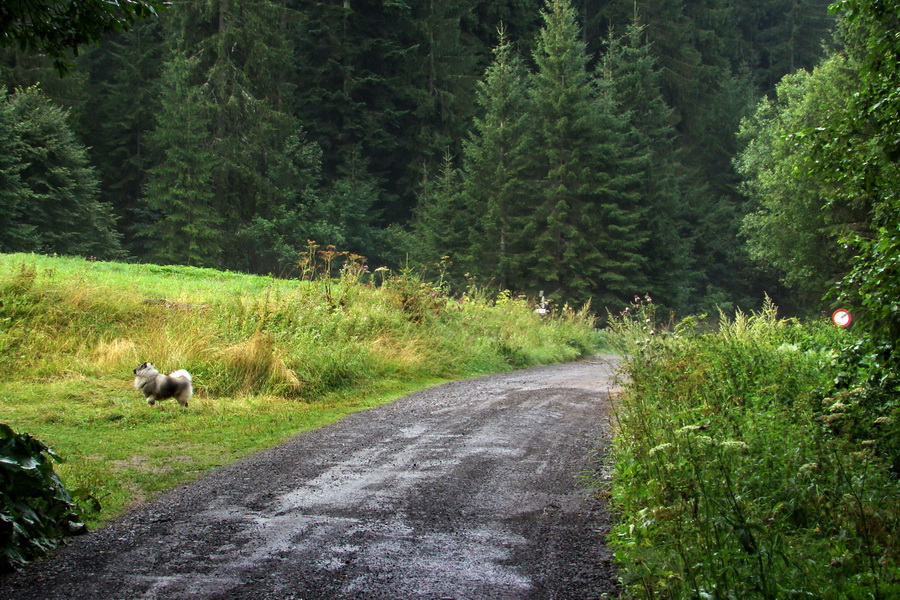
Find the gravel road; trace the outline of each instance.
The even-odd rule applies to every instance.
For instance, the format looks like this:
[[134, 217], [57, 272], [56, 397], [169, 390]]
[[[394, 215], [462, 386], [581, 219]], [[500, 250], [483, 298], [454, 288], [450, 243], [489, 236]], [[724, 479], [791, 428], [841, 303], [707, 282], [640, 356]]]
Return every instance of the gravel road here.
[[570, 364], [536, 368], [442, 385], [360, 413], [222, 469], [133, 510], [102, 529], [76, 539], [53, 556], [17, 574], [0, 578], [0, 597], [19, 600], [86, 599], [367, 599], [475, 599], [591, 599], [615, 593], [615, 575], [604, 540], [610, 519], [601, 500], [586, 487], [581, 476], [599, 468], [596, 460], [608, 441], [607, 399], [615, 369], [614, 357], [600, 356]]

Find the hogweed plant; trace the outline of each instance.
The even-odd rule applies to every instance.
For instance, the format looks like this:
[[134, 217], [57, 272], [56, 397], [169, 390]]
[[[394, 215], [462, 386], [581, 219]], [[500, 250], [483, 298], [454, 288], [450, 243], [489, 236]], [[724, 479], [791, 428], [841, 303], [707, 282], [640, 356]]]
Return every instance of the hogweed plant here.
[[779, 319], [771, 300], [758, 312], [720, 318], [716, 326], [701, 325], [702, 319], [687, 319], [677, 324], [659, 324], [650, 297], [637, 298], [630, 309], [610, 318], [610, 329], [624, 355], [624, 392], [615, 400], [614, 474], [609, 492], [618, 520], [609, 538], [619, 565], [625, 598], [887, 598], [900, 596], [898, 561], [900, 512], [897, 476], [872, 442], [833, 435], [844, 407], [822, 404], [837, 375], [836, 351], [849, 334], [824, 323]]

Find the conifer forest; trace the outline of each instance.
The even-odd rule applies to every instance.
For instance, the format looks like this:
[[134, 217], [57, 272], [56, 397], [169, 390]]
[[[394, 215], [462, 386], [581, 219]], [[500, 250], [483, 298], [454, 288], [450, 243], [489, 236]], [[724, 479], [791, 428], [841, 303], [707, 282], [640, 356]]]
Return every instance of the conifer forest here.
[[878, 146], [871, 136], [848, 152], [861, 125], [845, 115], [866, 112], [849, 101], [876, 81], [866, 65], [874, 29], [896, 30], [897, 12], [883, 3], [800, 0], [174, 0], [95, 43], [55, 57], [21, 42], [0, 46], [0, 252], [29, 251], [141, 262], [193, 265], [288, 277], [297, 276], [301, 254], [328, 246], [364, 257], [369, 268], [420, 268], [458, 290], [472, 283], [579, 306], [588, 301], [597, 313], [624, 308], [637, 294], [678, 313], [761, 304], [767, 294], [790, 313], [820, 312], [824, 293], [852, 269], [855, 245], [842, 239], [878, 229], [879, 201], [867, 192], [895, 175], [877, 161], [894, 164], [897, 140]]

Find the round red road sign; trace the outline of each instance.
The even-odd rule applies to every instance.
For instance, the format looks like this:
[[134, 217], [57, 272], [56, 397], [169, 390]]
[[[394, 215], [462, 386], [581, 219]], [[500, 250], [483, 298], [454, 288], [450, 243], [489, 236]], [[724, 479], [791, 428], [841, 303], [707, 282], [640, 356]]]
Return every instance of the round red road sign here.
[[848, 310], [844, 309], [838, 309], [834, 311], [832, 317], [832, 321], [837, 325], [841, 327], [846, 327], [850, 325], [852, 321], [852, 315]]

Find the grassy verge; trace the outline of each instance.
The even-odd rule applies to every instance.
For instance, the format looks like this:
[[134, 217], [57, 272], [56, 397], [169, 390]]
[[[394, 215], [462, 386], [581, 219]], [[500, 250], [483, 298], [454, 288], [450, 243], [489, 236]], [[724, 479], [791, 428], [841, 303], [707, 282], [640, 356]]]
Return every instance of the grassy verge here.
[[615, 469], [610, 492], [619, 520], [611, 536], [628, 598], [886, 598], [899, 596], [900, 487], [889, 463], [872, 440], [845, 437], [834, 425], [849, 416], [843, 403], [825, 395], [837, 375], [836, 350], [853, 336], [829, 324], [778, 320], [772, 306], [758, 314], [722, 320], [716, 331], [701, 331], [689, 320], [667, 332], [656, 328], [651, 305], [645, 303], [617, 321], [615, 327], [629, 357], [625, 369], [628, 381], [616, 407], [617, 429], [613, 454]]
[[[346, 271], [339, 279], [289, 281], [193, 268], [119, 264], [29, 255], [0, 255], [0, 420], [49, 444], [67, 461], [56, 469], [70, 490], [80, 490], [85, 507], [99, 502], [100, 510], [87, 518], [95, 526], [120, 513], [125, 507], [290, 436], [438, 382], [537, 364], [570, 360], [597, 349], [598, 339], [590, 314], [565, 310], [551, 319], [537, 317], [526, 302], [502, 296], [494, 301], [476, 292], [457, 300], [412, 275], [383, 275], [376, 286], [367, 273]], [[194, 376], [195, 397], [186, 411], [171, 400], [149, 408], [132, 386], [132, 368], [147, 359], [164, 372], [185, 368]]]

